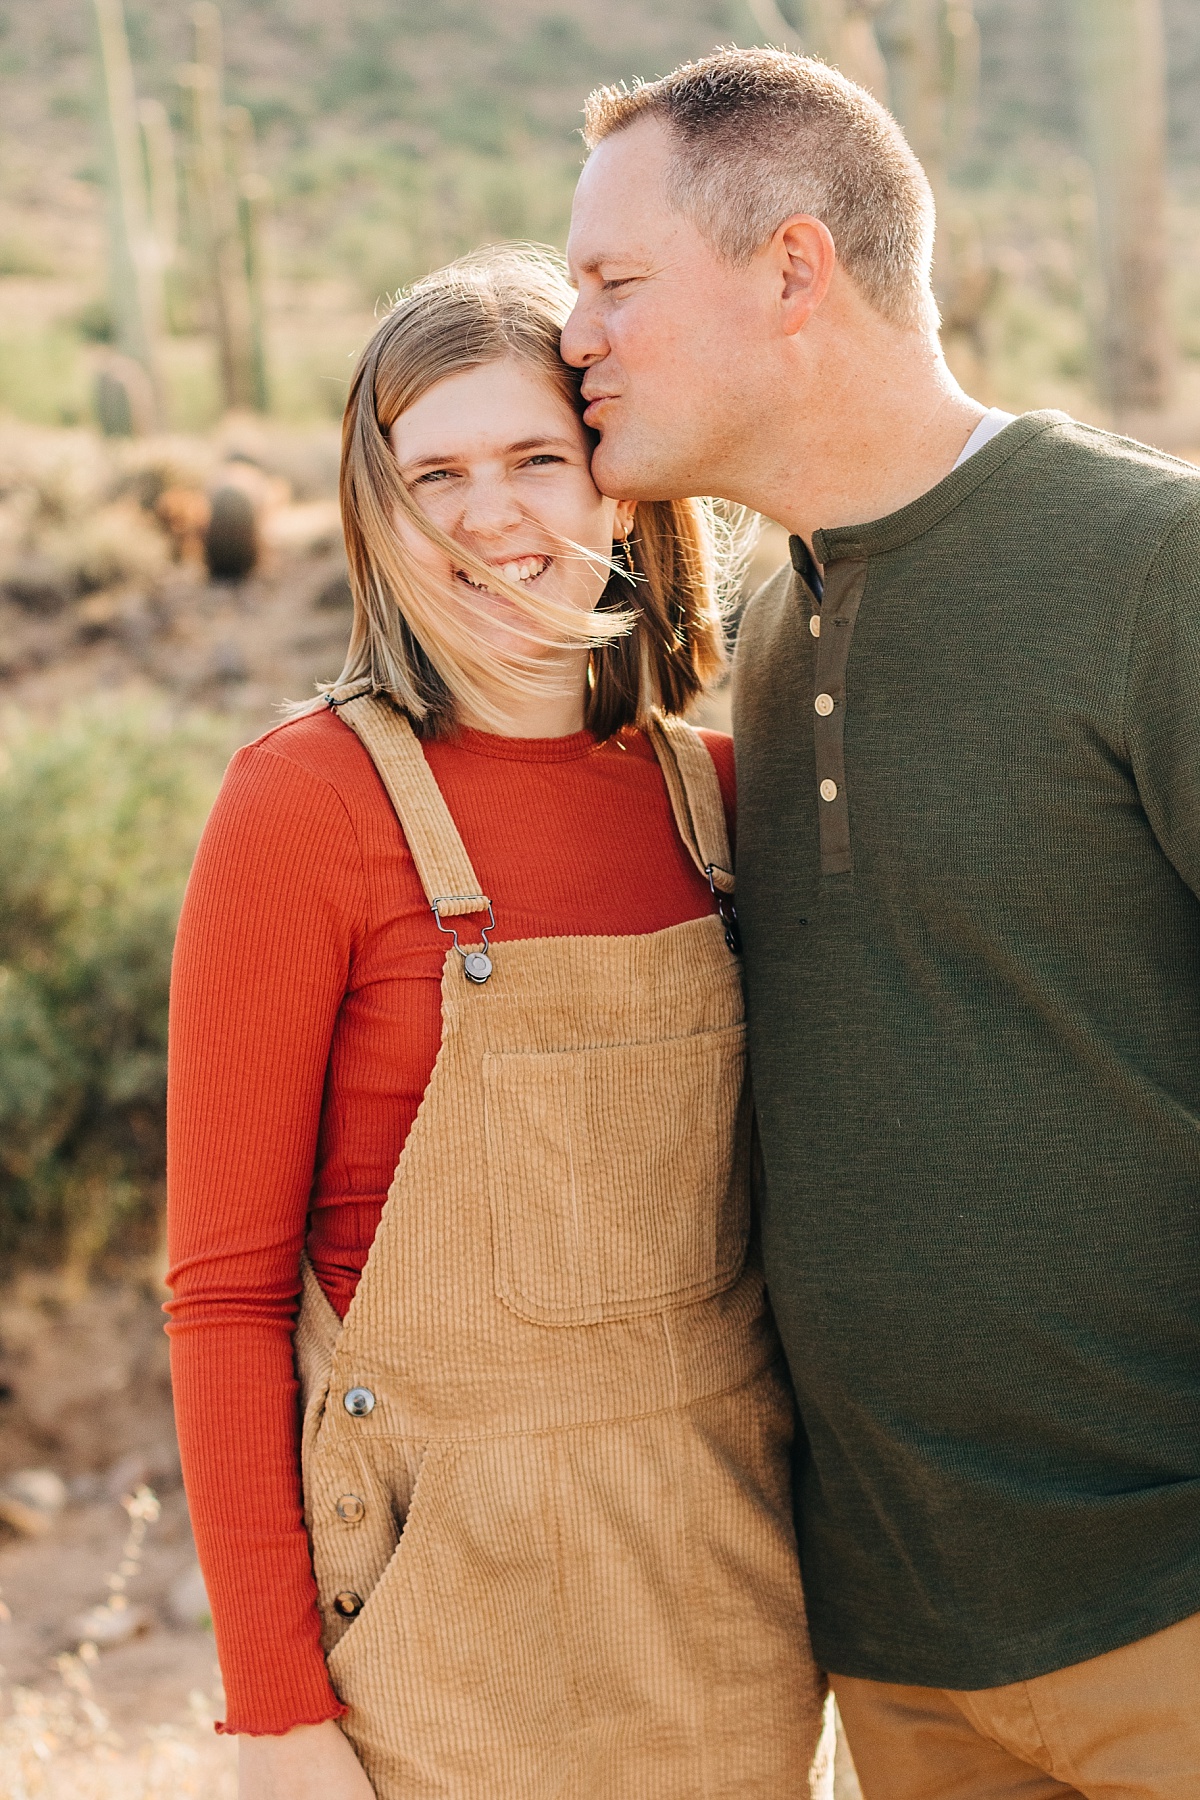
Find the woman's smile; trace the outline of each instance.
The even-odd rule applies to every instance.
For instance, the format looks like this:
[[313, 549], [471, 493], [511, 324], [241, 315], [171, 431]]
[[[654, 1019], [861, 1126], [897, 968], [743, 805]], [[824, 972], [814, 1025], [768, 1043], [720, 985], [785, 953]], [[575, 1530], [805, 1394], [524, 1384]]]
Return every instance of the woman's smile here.
[[[548, 571], [554, 559], [546, 554], [529, 554], [501, 561], [483, 558], [484, 561], [491, 561], [499, 576], [507, 582], [532, 586]], [[492, 589], [477, 581], [465, 570], [457, 569], [455, 578], [477, 591], [499, 598]]]

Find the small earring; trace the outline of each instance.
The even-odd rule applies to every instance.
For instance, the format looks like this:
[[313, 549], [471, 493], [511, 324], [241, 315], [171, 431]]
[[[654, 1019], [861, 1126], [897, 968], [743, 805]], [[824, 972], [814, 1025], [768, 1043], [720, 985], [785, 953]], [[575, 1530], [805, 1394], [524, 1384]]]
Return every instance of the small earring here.
[[637, 578], [637, 570], [630, 542], [630, 533], [613, 542], [614, 561], [619, 547], [624, 564], [624, 570], [619, 571], [632, 581]]

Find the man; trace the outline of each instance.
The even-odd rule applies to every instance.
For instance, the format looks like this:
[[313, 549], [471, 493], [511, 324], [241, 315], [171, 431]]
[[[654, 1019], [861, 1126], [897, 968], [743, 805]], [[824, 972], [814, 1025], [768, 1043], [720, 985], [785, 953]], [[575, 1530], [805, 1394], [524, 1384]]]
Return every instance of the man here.
[[630, 499], [713, 492], [787, 524], [793, 560], [749, 606], [735, 669], [740, 909], [746, 956], [753, 1069], [766, 1168], [764, 1254], [809, 1445], [798, 1479], [798, 1523], [815, 1650], [830, 1672], [867, 1800], [1080, 1795], [1165, 1800], [1200, 1794], [1200, 471], [1049, 412], [1006, 423], [963, 395], [942, 362], [928, 275], [933, 222], [928, 184], [893, 121], [870, 97], [821, 65], [773, 51], [724, 51], [649, 86], [592, 95], [569, 253], [580, 296], [562, 342], [584, 375], [601, 487]]

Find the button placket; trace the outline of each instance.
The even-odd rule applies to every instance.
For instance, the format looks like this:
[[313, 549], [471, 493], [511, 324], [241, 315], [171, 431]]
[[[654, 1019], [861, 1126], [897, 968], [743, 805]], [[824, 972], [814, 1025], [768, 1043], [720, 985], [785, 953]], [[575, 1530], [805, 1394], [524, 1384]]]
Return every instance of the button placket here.
[[846, 678], [853, 630], [866, 582], [867, 564], [862, 560], [847, 560], [827, 567], [817, 640], [813, 723], [822, 873], [828, 875], [851, 873], [853, 866], [844, 757], [844, 728], [846, 704]]

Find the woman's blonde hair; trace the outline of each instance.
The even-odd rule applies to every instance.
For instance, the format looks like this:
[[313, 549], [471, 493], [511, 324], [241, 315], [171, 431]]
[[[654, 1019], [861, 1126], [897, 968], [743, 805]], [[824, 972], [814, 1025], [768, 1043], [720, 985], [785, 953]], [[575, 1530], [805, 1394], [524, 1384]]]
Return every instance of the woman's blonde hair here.
[[[511, 600], [536, 643], [590, 647], [585, 724], [601, 737], [644, 721], [654, 709], [678, 714], [725, 665], [719, 548], [731, 535], [704, 500], [639, 503], [628, 542], [631, 564], [600, 559], [612, 572], [594, 614], [541, 596], [503, 578], [439, 530], [417, 505], [401, 478], [388, 435], [397, 418], [435, 383], [460, 372], [513, 357], [553, 384], [577, 413], [581, 411], [580, 374], [562, 362], [558, 339], [574, 299], [557, 257], [539, 248], [513, 247], [478, 253], [422, 279], [400, 295], [364, 349], [354, 373], [343, 423], [340, 498], [354, 606], [350, 645], [336, 688], [354, 683], [389, 696], [427, 737], [447, 731], [464, 703], [486, 723], [503, 723], [495, 690], [518, 696], [561, 691], [561, 672], [542, 658], [481, 644], [466, 608], [406, 552], [394, 524], [398, 514], [454, 559], [466, 573]], [[589, 555], [578, 546], [563, 545], [568, 554]]]

